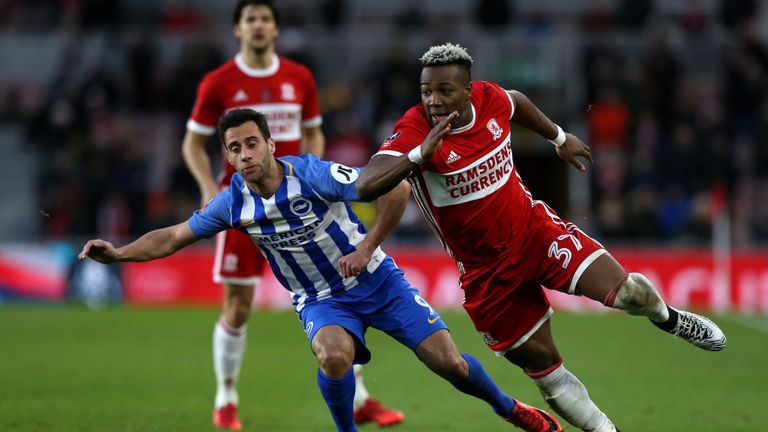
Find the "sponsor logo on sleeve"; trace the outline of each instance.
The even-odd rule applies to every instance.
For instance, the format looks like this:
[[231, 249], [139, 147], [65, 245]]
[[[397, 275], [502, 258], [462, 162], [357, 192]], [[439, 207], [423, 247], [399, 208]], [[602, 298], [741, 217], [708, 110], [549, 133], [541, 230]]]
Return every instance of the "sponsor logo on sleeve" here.
[[344, 184], [350, 184], [357, 180], [359, 173], [357, 170], [338, 163], [335, 163], [330, 166], [332, 177], [338, 182]]
[[211, 203], [215, 198], [215, 197], [207, 201], [198, 211], [199, 214], [203, 214], [204, 212]]
[[390, 145], [393, 141], [397, 139], [402, 133], [401, 131], [397, 131], [385, 139], [381, 146], [381, 147], [385, 147]]

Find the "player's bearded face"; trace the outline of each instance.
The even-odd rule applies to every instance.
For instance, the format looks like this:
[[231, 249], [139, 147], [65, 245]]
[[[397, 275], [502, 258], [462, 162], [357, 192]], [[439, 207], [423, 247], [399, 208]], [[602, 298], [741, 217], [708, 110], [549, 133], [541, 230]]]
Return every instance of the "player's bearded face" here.
[[459, 113], [459, 117], [451, 124], [452, 128], [464, 126], [472, 120], [472, 113], [470, 108], [471, 90], [471, 83], [467, 71], [458, 66], [451, 65], [447, 66], [441, 66], [425, 67], [422, 71], [420, 88], [422, 103], [432, 127], [455, 110]]
[[273, 46], [278, 33], [277, 23], [270, 9], [266, 6], [261, 5], [257, 6], [249, 5], [244, 8], [239, 22], [234, 29], [235, 36], [241, 41], [241, 45], [257, 51], [265, 50]]
[[251, 183], [259, 183], [268, 176], [273, 168], [274, 160], [272, 156], [275, 149], [273, 140], [264, 138], [255, 122], [247, 122], [239, 126], [228, 129], [224, 135], [226, 146], [227, 159], [244, 179]]

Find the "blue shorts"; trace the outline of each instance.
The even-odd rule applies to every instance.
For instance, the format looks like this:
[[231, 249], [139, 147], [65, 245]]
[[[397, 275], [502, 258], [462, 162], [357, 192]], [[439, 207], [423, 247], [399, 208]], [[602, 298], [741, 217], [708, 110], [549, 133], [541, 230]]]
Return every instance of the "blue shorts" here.
[[361, 284], [339, 295], [306, 305], [299, 313], [299, 317], [302, 321], [310, 343], [319, 329], [328, 325], [339, 325], [359, 340], [362, 349], [356, 350], [354, 364], [364, 364], [369, 362], [372, 353], [367, 349], [364, 335], [369, 326], [383, 331], [413, 351], [423, 340], [436, 331], [448, 328], [437, 313], [404, 278], [404, 274], [389, 257], [376, 272], [385, 271], [389, 273], [380, 284], [373, 285]]

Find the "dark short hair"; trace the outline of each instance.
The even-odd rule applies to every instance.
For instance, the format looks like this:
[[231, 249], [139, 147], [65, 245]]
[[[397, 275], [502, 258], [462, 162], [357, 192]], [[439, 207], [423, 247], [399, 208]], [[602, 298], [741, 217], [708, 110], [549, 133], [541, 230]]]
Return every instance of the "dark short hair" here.
[[264, 6], [270, 9], [274, 18], [276, 24], [280, 25], [279, 24], [280, 19], [278, 11], [274, 5], [274, 1], [270, 0], [239, 0], [236, 6], [234, 11], [233, 22], [234, 26], [238, 24], [242, 16], [243, 11], [246, 6]]
[[271, 138], [266, 118], [264, 115], [251, 109], [244, 108], [242, 109], [236, 109], [228, 112], [220, 118], [218, 125], [219, 138], [226, 148], [225, 134], [228, 129], [234, 128], [251, 121], [255, 123], [259, 129], [265, 140], [267, 140]]

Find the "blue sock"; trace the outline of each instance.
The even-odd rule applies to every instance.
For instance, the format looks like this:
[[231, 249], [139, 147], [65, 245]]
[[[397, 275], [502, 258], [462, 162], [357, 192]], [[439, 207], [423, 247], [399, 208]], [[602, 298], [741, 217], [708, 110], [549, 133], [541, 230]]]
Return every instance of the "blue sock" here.
[[508, 417], [516, 403], [512, 398], [499, 389], [486, 372], [478, 360], [466, 353], [462, 353], [469, 366], [469, 375], [467, 379], [457, 382], [452, 382], [453, 386], [462, 392], [483, 400], [490, 404], [494, 411], [499, 415], [504, 417]]
[[318, 368], [317, 380], [321, 393], [330, 411], [339, 432], [357, 432], [353, 417], [353, 402], [355, 390], [355, 380], [353, 368], [351, 368], [341, 379], [337, 380], [332, 379], [323, 374]]

